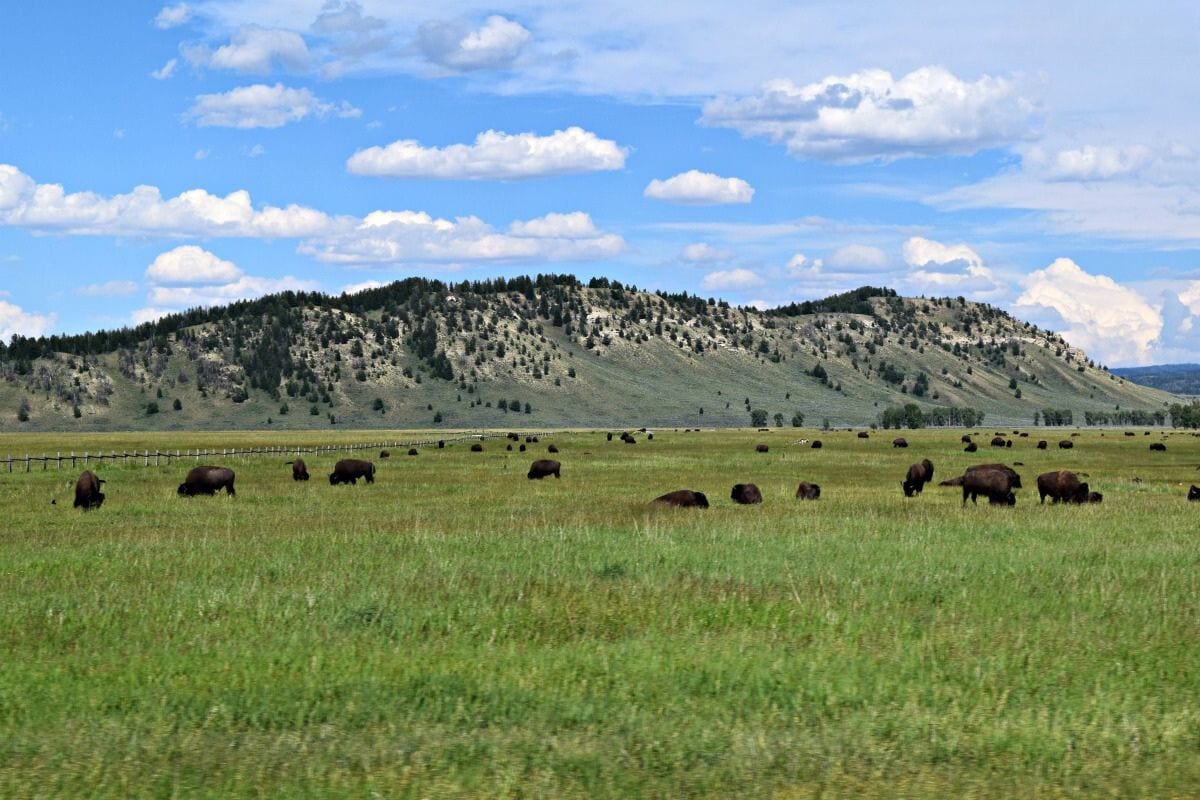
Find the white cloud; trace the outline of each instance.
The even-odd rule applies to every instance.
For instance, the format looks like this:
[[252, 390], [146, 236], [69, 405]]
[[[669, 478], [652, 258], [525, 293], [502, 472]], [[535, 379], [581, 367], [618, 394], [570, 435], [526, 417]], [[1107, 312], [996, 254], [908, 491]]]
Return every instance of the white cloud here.
[[921, 237], [910, 237], [903, 246], [903, 256], [910, 269], [904, 280], [904, 287], [915, 293], [954, 293], [979, 299], [994, 299], [1004, 288], [991, 269], [986, 266], [979, 254], [965, 244], [948, 245]]
[[210, 252], [194, 245], [183, 245], [158, 255], [147, 269], [145, 275], [149, 281], [159, 284], [184, 284], [228, 283], [243, 277], [243, 271], [232, 262], [222, 259]]
[[78, 289], [76, 293], [87, 296], [115, 296], [132, 294], [137, 291], [138, 286], [134, 281], [115, 280], [99, 284], [92, 284], [83, 286]]
[[273, 85], [257, 84], [236, 88], [224, 93], [198, 95], [192, 107], [185, 115], [185, 119], [195, 121], [200, 127], [275, 128], [301, 120], [311, 115], [323, 118], [332, 114], [344, 118], [361, 116], [361, 111], [345, 102], [337, 106], [320, 100], [307, 88], [293, 88], [277, 83]]
[[165, 30], [179, 26], [184, 24], [190, 20], [192, 15], [192, 9], [186, 2], [182, 2], [175, 5], [163, 7], [156, 16], [154, 22], [157, 28]]
[[514, 135], [492, 130], [478, 134], [473, 145], [457, 144], [442, 148], [421, 146], [416, 140], [400, 140], [383, 147], [372, 147], [357, 151], [347, 161], [347, 169], [354, 174], [410, 178], [414, 177], [448, 179], [514, 179], [621, 169], [628, 151], [611, 140], [601, 139], [593, 133], [578, 127], [571, 127], [546, 136], [524, 133]]
[[830, 267], [843, 272], [874, 272], [884, 269], [889, 266], [889, 259], [885, 252], [879, 248], [865, 245], [851, 244], [839, 248], [829, 255], [827, 262]]
[[268, 294], [285, 291], [315, 291], [320, 288], [318, 282], [287, 276], [278, 279], [250, 276], [242, 276], [236, 280], [225, 284], [205, 286], [152, 287], [148, 294], [148, 301], [154, 306], [185, 308], [225, 304], [239, 300], [256, 298]]
[[1163, 329], [1163, 318], [1143, 297], [1106, 276], [1088, 274], [1071, 259], [1059, 258], [1046, 268], [1031, 273], [1022, 280], [1024, 291], [1016, 301], [1016, 310], [1051, 328], [1059, 328], [1066, 339], [1103, 363], [1148, 363], [1152, 350]]
[[679, 256], [682, 260], [694, 263], [704, 263], [723, 262], [732, 259], [734, 255], [733, 251], [715, 247], [707, 242], [700, 242], [686, 245]]
[[1200, 316], [1200, 280], [1190, 282], [1190, 284], [1178, 296], [1179, 301], [1189, 308], [1192, 313]]
[[941, 67], [924, 67], [897, 79], [885, 70], [867, 70], [843, 77], [830, 76], [817, 83], [799, 85], [785, 78], [768, 83], [760, 94], [738, 99], [721, 97], [706, 103], [701, 120], [707, 125], [733, 128], [747, 136], [762, 136], [786, 144], [792, 156], [841, 162], [886, 161], [907, 157], [973, 153], [983, 149], [1011, 144], [1028, 136], [1035, 104], [1019, 95], [1010, 80], [985, 76], [969, 84]]
[[701, 287], [707, 290], [716, 291], [739, 291], [758, 287], [763, 285], [764, 281], [759, 275], [749, 269], [737, 268], [726, 271], [716, 271], [706, 274], [701, 281]]
[[80, 235], [147, 236], [208, 236], [274, 238], [294, 238], [314, 235], [330, 228], [332, 220], [320, 211], [296, 205], [283, 208], [271, 206], [253, 207], [249, 193], [241, 189], [222, 197], [213, 195], [202, 189], [192, 189], [165, 200], [157, 187], [142, 185], [125, 194], [105, 196], [90, 192], [66, 193], [60, 184], [39, 184], [13, 165], [0, 164], [0, 224], [43, 232], [56, 232]]
[[499, 232], [477, 217], [459, 217], [454, 220], [438, 219], [424, 212], [404, 211], [377, 211], [369, 214], [356, 224], [341, 226], [334, 234], [310, 239], [301, 243], [299, 251], [328, 263], [351, 264], [453, 263], [472, 261], [536, 260], [543, 261], [593, 260], [611, 257], [623, 252], [626, 243], [620, 236], [599, 230], [586, 213], [550, 214], [533, 220], [513, 222], [506, 233]]
[[149, 322], [154, 322], [173, 313], [178, 313], [179, 309], [168, 309], [149, 307], [145, 307], [131, 311], [131, 318], [134, 325], [140, 325]]
[[755, 191], [747, 182], [739, 178], [727, 178], [693, 169], [665, 180], [653, 179], [644, 190], [644, 196], [648, 198], [681, 204], [698, 205], [735, 204], [750, 203]]
[[230, 70], [242, 73], [269, 74], [276, 63], [292, 71], [305, 71], [310, 64], [311, 56], [303, 37], [294, 31], [250, 25], [238, 27], [234, 33], [229, 44], [222, 46], [211, 52], [206, 48], [198, 47], [187, 48], [183, 51], [186, 58], [196, 65]]
[[203, 160], [207, 159], [210, 153], [207, 149], [197, 149], [193, 155], [194, 160]]
[[160, 68], [150, 73], [151, 77], [157, 80], [166, 80], [172, 77], [176, 69], [178, 63], [176, 58], [171, 58]]
[[532, 38], [531, 33], [518, 23], [498, 15], [489, 16], [482, 27], [471, 30], [461, 23], [447, 22], [429, 22], [422, 25], [418, 31], [417, 44], [427, 60], [442, 67], [457, 71], [468, 71], [484, 69], [502, 69], [511, 66]]
[[1031, 148], [1023, 157], [1023, 167], [1027, 170], [1043, 173], [1049, 180], [1082, 181], [1108, 180], [1136, 175], [1153, 161], [1153, 150], [1141, 145], [1119, 146], [1099, 146], [1087, 145], [1082, 147], [1048, 152], [1041, 148]]
[[243, 150], [245, 156], [252, 159], [260, 157], [267, 152], [266, 148], [260, 143], [256, 144]]
[[54, 325], [57, 319], [57, 314], [40, 314], [27, 312], [19, 306], [0, 299], [0, 341], [9, 342], [13, 336], [18, 334], [23, 336], [32, 337], [42, 336]]
[[785, 273], [792, 278], [796, 278], [805, 277], [821, 271], [824, 265], [823, 259], [809, 259], [805, 254], [797, 253], [790, 258], [785, 267]]
[[376, 280], [368, 280], [362, 282], [345, 285], [338, 292], [342, 294], [355, 294], [372, 289], [379, 288], [387, 284]]

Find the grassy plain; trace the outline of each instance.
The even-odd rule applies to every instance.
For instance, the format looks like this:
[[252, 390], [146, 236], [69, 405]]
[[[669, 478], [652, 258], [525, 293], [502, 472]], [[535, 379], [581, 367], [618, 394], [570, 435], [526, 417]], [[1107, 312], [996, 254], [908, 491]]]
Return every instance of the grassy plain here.
[[[1168, 435], [1166, 454], [1147, 450], [1161, 435], [1083, 432], [1072, 451], [1033, 449], [1039, 435], [1056, 442], [1066, 432], [1037, 432], [1004, 451], [961, 452], [960, 431], [908, 431], [909, 449], [892, 449], [892, 435], [790, 430], [672, 433], [629, 447], [595, 432], [564, 433], [512, 454], [498, 441], [473, 455], [464, 443], [380, 462], [376, 484], [332, 488], [324, 478], [336, 455], [308, 458], [313, 481], [296, 484], [277, 458], [234, 459], [238, 496], [184, 499], [174, 493], [188, 464], [97, 468], [109, 498], [97, 513], [71, 510], [72, 472], [0, 473], [0, 797], [778, 797], [1194, 797], [1200, 789], [1200, 504], [1185, 501], [1187, 484], [1200, 481], [1200, 438]], [[1025, 485], [1014, 508], [961, 505], [957, 489], [930, 486], [920, 498], [903, 499], [899, 484], [909, 462], [932, 459], [939, 481], [983, 460], [1020, 461]], [[5, 436], [0, 452], [311, 443], [311, 434]], [[1059, 467], [1079, 470], [1106, 498], [1100, 506], [1038, 506], [1035, 475]], [[676, 487], [704, 490], [714, 505], [708, 511], [655, 509], [644, 502]], [[551, 440], [561, 449], [562, 480], [527, 481], [524, 472]], [[748, 480], [763, 489], [763, 505], [738, 508], [727, 499], [731, 484]], [[801, 503], [791, 495], [804, 478], [822, 484], [821, 500]], [[338, 431], [343, 440], [376, 441], [387, 434]], [[821, 451], [794, 444], [801, 436], [824, 440]]]

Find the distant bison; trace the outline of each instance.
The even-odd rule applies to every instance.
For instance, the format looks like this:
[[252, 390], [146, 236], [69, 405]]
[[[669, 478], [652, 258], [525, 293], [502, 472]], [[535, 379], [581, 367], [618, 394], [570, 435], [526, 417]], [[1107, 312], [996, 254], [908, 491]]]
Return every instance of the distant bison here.
[[706, 496], [701, 492], [682, 489], [664, 494], [654, 499], [653, 503], [664, 506], [684, 508], [709, 508], [709, 503]]
[[186, 474], [184, 482], [178, 487], [177, 494], [184, 496], [193, 496], [197, 494], [215, 495], [223, 487], [231, 497], [235, 494], [234, 482], [236, 474], [229, 468], [213, 466], [199, 466], [192, 469]]
[[1010, 448], [1014, 445], [1011, 439], [1010, 440], [1006, 440], [1005, 445], [1005, 447]]
[[309, 480], [309, 474], [307, 470], [306, 464], [303, 459], [298, 458], [294, 460], [286, 463], [292, 466], [292, 476], [294, 481], [305, 481]]
[[527, 474], [527, 478], [532, 479], [541, 479], [553, 475], [556, 479], [560, 478], [560, 471], [561, 465], [559, 461], [548, 459], [542, 459], [533, 461]]
[[901, 437], [896, 437], [898, 438], [893, 439], [892, 446], [895, 448], [907, 448], [908, 444], [905, 438]]
[[470, 450], [472, 452], [483, 452], [483, 445], [479, 443], [475, 443], [471, 445]]
[[519, 452], [524, 452], [527, 450], [527, 446], [523, 443], [520, 443], [518, 447]]
[[419, 451], [415, 448], [410, 448], [407, 452], [408, 457], [409, 456], [417, 456]]
[[517, 433], [513, 432], [506, 433], [506, 438], [510, 440], [515, 442], [519, 442], [520, 437]]
[[368, 483], [374, 483], [375, 466], [369, 461], [358, 459], [343, 459], [336, 462], [334, 470], [329, 477], [330, 484], [335, 485], [347, 483], [356, 485], [358, 479], [362, 478]]
[[1195, 485], [1192, 485], [1189, 490], [1188, 495], [1188, 501], [1200, 501], [1200, 488]]
[[767, 453], [769, 450], [769, 446], [766, 444], [759, 444], [755, 448], [756, 452], [763, 453]]
[[648, 432], [646, 436], [648, 440], [653, 440], [654, 438], [654, 433], [652, 432]]
[[978, 446], [973, 442], [969, 442], [965, 448], [964, 447], [964, 452], [973, 453], [978, 450]]
[[969, 434], [965, 434], [961, 436], [960, 441], [961, 443], [968, 444], [972, 443], [972, 439]]
[[385, 459], [390, 458], [390, 451], [385, 449], [380, 451], [380, 458]]
[[1040, 501], [1043, 504], [1047, 496], [1051, 497], [1053, 502], [1084, 503], [1088, 501], [1089, 487], [1087, 483], [1079, 480], [1076, 474], [1068, 470], [1059, 470], [1038, 475], [1037, 482]]
[[1007, 440], [1000, 436], [996, 436], [992, 438], [990, 444], [994, 447], [1005, 447]]
[[744, 484], [740, 483], [733, 486], [731, 492], [731, 498], [735, 503], [742, 504], [754, 504], [761, 503], [763, 499], [759, 489], [754, 483]]
[[444, 449], [445, 445], [445, 441], [440, 439], [437, 443], [437, 447], [440, 449]]
[[75, 487], [75, 497], [73, 507], [81, 508], [85, 511], [100, 508], [105, 498], [105, 494], [100, 491], [100, 485], [106, 481], [98, 478], [92, 470], [84, 470], [78, 478]]
[[510, 443], [506, 445], [506, 451], [512, 452], [513, 448], [511, 443]]
[[820, 485], [804, 481], [799, 484], [794, 497], [804, 500], [815, 500], [820, 498]]
[[548, 445], [547, 452], [550, 453], [555, 454], [559, 452], [558, 448], [553, 444]]
[[1073, 442], [1068, 439], [1063, 439], [1058, 444], [1059, 449], [1069, 449], [1073, 448]]
[[1124, 435], [1128, 437], [1136, 436], [1135, 432], [1131, 431], [1126, 431], [1125, 430]]
[[814, 440], [809, 447], [812, 449], [822, 449], [822, 444], [821, 440]]
[[1103, 496], [1101, 492], [1090, 491], [1087, 498], [1086, 503], [1099, 503], [1103, 501]]
[[902, 483], [902, 487], [905, 497], [911, 497], [915, 494], [921, 494], [925, 484], [933, 480], [934, 466], [930, 460], [924, 459], [919, 463], [915, 463], [910, 466], [907, 472], [906, 478]]
[[1045, 440], [1039, 440], [1036, 446], [1037, 449], [1044, 450], [1048, 448], [1048, 442]]
[[1151, 443], [1149, 446], [1149, 450], [1153, 451], [1164, 452], [1167, 450], [1166, 445], [1162, 443]]
[[962, 488], [964, 506], [969, 496], [973, 503], [977, 502], [977, 496], [982, 495], [987, 497], [990, 504], [997, 505], [1015, 505], [1014, 483], [1011, 472], [996, 468], [983, 468], [981, 469], [969, 469], [963, 476]]
[[609, 431], [606, 435], [607, 442], [608, 441], [612, 441], [613, 437], [613, 434]]
[[857, 438], [863, 439], [867, 439], [869, 438], [869, 434], [865, 431], [861, 431], [857, 433]]

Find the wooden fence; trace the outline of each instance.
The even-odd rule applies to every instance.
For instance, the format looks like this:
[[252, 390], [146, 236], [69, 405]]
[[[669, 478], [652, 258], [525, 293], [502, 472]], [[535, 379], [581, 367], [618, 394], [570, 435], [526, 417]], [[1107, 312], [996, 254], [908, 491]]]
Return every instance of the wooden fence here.
[[[87, 467], [94, 465], [114, 464], [152, 466], [169, 465], [175, 461], [188, 460], [193, 461], [270, 456], [277, 457], [340, 452], [410, 448], [435, 446], [440, 442], [450, 443], [469, 441], [473, 442], [507, 438], [505, 433], [474, 433], [436, 439], [329, 445], [285, 446], [243, 448], [205, 448], [96, 452], [45, 454], [41, 455], [7, 456], [0, 463], [8, 473], [32, 471], [34, 464], [40, 464], [43, 472], [53, 465], [55, 469]], [[525, 436], [548, 436], [550, 432], [522, 433]]]

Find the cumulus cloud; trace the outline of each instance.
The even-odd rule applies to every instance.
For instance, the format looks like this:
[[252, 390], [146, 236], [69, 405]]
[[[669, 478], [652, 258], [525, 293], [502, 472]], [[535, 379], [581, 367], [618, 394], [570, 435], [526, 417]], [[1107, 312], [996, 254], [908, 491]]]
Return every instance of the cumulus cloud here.
[[176, 69], [178, 63], [176, 58], [171, 58], [160, 68], [150, 73], [151, 77], [157, 80], [166, 80], [172, 77]]
[[690, 205], [741, 204], [750, 202], [755, 191], [745, 180], [733, 177], [727, 178], [693, 169], [664, 180], [653, 179], [644, 190], [644, 197], [669, 202]]
[[764, 282], [760, 276], [751, 270], [743, 268], [737, 268], [732, 270], [722, 271], [716, 271], [706, 274], [701, 281], [702, 288], [713, 291], [736, 291], [745, 290], [762, 286]]
[[242, 270], [233, 263], [223, 259], [208, 251], [193, 245], [183, 245], [158, 255], [147, 269], [145, 275], [149, 281], [160, 284], [187, 283], [228, 283], [242, 277]]
[[686, 245], [680, 255], [681, 260], [694, 263], [710, 263], [727, 261], [733, 258], [734, 253], [729, 250], [715, 247], [705, 242]]
[[824, 265], [823, 259], [811, 259], [803, 253], [796, 253], [789, 260], [785, 266], [785, 274], [791, 278], [799, 278], [808, 276], [814, 273], [820, 272]]
[[311, 62], [311, 55], [302, 36], [294, 31], [262, 27], [257, 25], [246, 25], [237, 29], [232, 36], [230, 43], [211, 51], [207, 47], [197, 46], [183, 48], [182, 53], [192, 64], [250, 74], [269, 74], [277, 63], [292, 71], [305, 71]]
[[334, 115], [343, 118], [359, 117], [362, 111], [345, 102], [336, 105], [322, 101], [306, 88], [293, 88], [277, 83], [273, 85], [257, 84], [236, 88], [224, 93], [199, 95], [184, 117], [202, 127], [263, 128], [275, 128], [313, 116], [322, 118]]
[[827, 261], [828, 265], [836, 270], [844, 272], [873, 272], [886, 268], [889, 264], [889, 259], [885, 252], [878, 247], [855, 244], [851, 244], [839, 248], [829, 255]]
[[817, 83], [799, 85], [788, 79], [772, 80], [759, 94], [738, 99], [720, 96], [705, 105], [701, 121], [707, 125], [732, 128], [747, 136], [762, 136], [785, 144], [793, 156], [841, 162], [886, 161], [907, 157], [973, 153], [986, 148], [1006, 145], [1027, 137], [1036, 106], [1018, 93], [1011, 81], [986, 75], [973, 83], [965, 82], [941, 67], [923, 67], [897, 79], [885, 70], [867, 70], [843, 77], [830, 76]]
[[586, 213], [550, 214], [533, 220], [512, 222], [507, 232], [499, 232], [477, 217], [460, 217], [453, 220], [435, 218], [425, 212], [403, 211], [377, 211], [369, 214], [356, 224], [342, 226], [336, 233], [303, 241], [299, 251], [327, 263], [352, 264], [451, 263], [470, 261], [541, 260], [546, 261], [592, 260], [615, 256], [624, 250], [625, 242], [620, 236], [599, 230]]
[[43, 232], [54, 232], [83, 235], [146, 236], [221, 236], [267, 238], [287, 238], [311, 236], [329, 228], [333, 221], [322, 212], [298, 205], [253, 207], [248, 191], [238, 190], [221, 198], [202, 189], [192, 189], [165, 200], [157, 187], [142, 185], [125, 194], [106, 196], [91, 192], [66, 193], [61, 184], [40, 184], [14, 166], [0, 163], [0, 224]]
[[185, 1], [175, 5], [165, 6], [156, 15], [154, 22], [157, 28], [164, 30], [180, 26], [189, 21], [192, 16], [192, 9]]
[[515, 179], [621, 169], [628, 152], [614, 141], [601, 138], [579, 127], [571, 127], [546, 136], [524, 133], [514, 135], [492, 130], [478, 134], [473, 145], [457, 144], [442, 148], [421, 146], [416, 140], [400, 140], [383, 147], [376, 146], [357, 151], [347, 160], [347, 169], [354, 174], [395, 177], [483, 180]]
[[1106, 276], [1089, 274], [1071, 259], [1059, 258], [1044, 269], [1030, 273], [1022, 281], [1024, 291], [1015, 302], [1017, 310], [1047, 327], [1060, 329], [1065, 338], [1104, 363], [1147, 363], [1154, 343], [1158, 340], [1163, 329], [1163, 318], [1143, 297]]
[[152, 305], [181, 308], [226, 304], [239, 300], [252, 299], [268, 294], [285, 291], [317, 291], [320, 287], [317, 282], [293, 277], [271, 278], [248, 276], [244, 275], [236, 280], [225, 284], [202, 286], [156, 286], [151, 288], [148, 294], [148, 300]]
[[1023, 167], [1028, 170], [1041, 171], [1049, 180], [1080, 181], [1108, 180], [1135, 175], [1151, 163], [1154, 154], [1150, 148], [1141, 145], [1119, 146], [1098, 146], [1089, 145], [1079, 148], [1048, 152], [1041, 148], [1033, 148], [1023, 156]]
[[115, 296], [132, 294], [137, 291], [138, 285], [133, 281], [115, 280], [99, 284], [92, 284], [83, 286], [78, 289], [76, 293], [87, 296]]
[[953, 292], [978, 298], [994, 294], [1002, 288], [992, 270], [986, 266], [978, 253], [965, 244], [948, 245], [922, 237], [910, 237], [903, 246], [903, 258], [910, 268], [904, 283], [919, 292]]
[[9, 342], [14, 335], [33, 337], [45, 335], [58, 319], [56, 314], [40, 314], [27, 312], [19, 306], [4, 300], [0, 299], [0, 341]]
[[343, 286], [340, 290], [340, 294], [355, 294], [372, 289], [379, 288], [385, 285], [382, 281], [371, 280], [360, 282]]
[[511, 66], [532, 38], [530, 32], [518, 23], [498, 15], [489, 16], [482, 27], [472, 30], [462, 22], [427, 22], [420, 27], [417, 37], [417, 45], [428, 61], [447, 69], [464, 72], [485, 69], [503, 69]]

